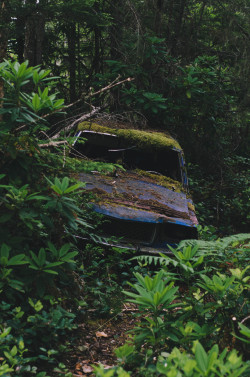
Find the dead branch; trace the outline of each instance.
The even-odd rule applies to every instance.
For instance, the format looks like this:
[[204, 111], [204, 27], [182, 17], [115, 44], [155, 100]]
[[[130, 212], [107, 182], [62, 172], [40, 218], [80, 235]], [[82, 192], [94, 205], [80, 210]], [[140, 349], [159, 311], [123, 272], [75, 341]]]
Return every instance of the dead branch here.
[[87, 98], [90, 97], [94, 96], [98, 94], [102, 94], [101, 93], [114, 87], [122, 84], [126, 82], [129, 82], [134, 80], [135, 79], [130, 77], [128, 78], [123, 80], [116, 83], [114, 83], [114, 82], [103, 88], [96, 92], [92, 93], [91, 92]]
[[[63, 109], [67, 109], [75, 105], [85, 99], [87, 99], [94, 96], [98, 94], [100, 94], [107, 90], [111, 89], [116, 86], [120, 85], [126, 82], [129, 82], [134, 80], [134, 78], [128, 78], [118, 82], [117, 81], [120, 77], [119, 75], [115, 80], [105, 87], [96, 92], [91, 92], [85, 95], [81, 96], [81, 98], [74, 102], [64, 107]], [[46, 117], [50, 115], [51, 114], [47, 114], [43, 117]]]
[[[134, 78], [129, 77], [121, 81], [117, 82], [116, 82], [119, 77], [119, 75], [114, 81], [105, 87], [95, 92], [91, 93], [90, 93], [85, 97], [86, 99], [102, 93], [126, 82], [129, 82], [134, 80]], [[94, 108], [92, 111], [87, 114], [85, 114], [66, 127], [64, 128], [64, 132], [67, 132], [73, 129], [78, 123], [86, 120], [90, 118], [101, 110], [101, 109], [99, 106], [98, 108]], [[54, 135], [51, 139], [55, 139], [59, 136], [61, 131], [60, 131]], [[65, 107], [65, 108], [69, 107], [74, 104], [72, 104]]]
[[[70, 108], [71, 107], [80, 102], [85, 98], [88, 98], [93, 96], [97, 94], [98, 94], [98, 92], [94, 93], [91, 93], [91, 92], [85, 96], [81, 96], [81, 98], [74, 102], [64, 107], [64, 109]], [[102, 89], [104, 89], [109, 88], [117, 82], [118, 79], [119, 81], [120, 76], [120, 74], [115, 80], [106, 87]]]
[[[95, 108], [90, 112], [86, 114], [85, 114], [66, 127], [64, 128], [63, 129], [65, 133], [66, 133], [75, 127], [75, 125], [90, 118], [94, 115], [98, 113], [101, 109], [100, 107], [96, 108]], [[53, 140], [59, 137], [62, 130], [59, 131], [59, 132], [54, 135], [54, 136], [50, 138], [53, 139]]]
[[39, 147], [42, 148], [53, 147], [65, 144], [67, 144], [69, 143], [65, 140], [61, 141], [53, 142], [52, 141], [48, 143], [43, 144], [39, 144]]
[[[57, 112], [58, 113], [62, 110], [69, 108], [83, 100], [83, 98], [87, 99], [94, 96], [102, 93], [126, 82], [129, 82], [134, 80], [134, 78], [129, 77], [123, 80], [122, 81], [116, 82], [120, 77], [119, 75], [115, 80], [105, 87], [95, 92], [91, 92], [84, 97], [79, 99], [73, 103], [70, 104], [59, 110], [55, 110], [40, 117], [42, 119], [44, 119]], [[76, 120], [71, 124], [63, 129], [65, 130], [63, 131], [67, 132], [74, 128], [75, 125], [80, 122], [88, 119], [100, 111], [100, 106], [99, 108], [95, 108], [89, 113], [84, 115]], [[21, 130], [27, 126], [27, 124], [26, 124], [17, 128], [15, 131], [16, 132]], [[61, 129], [59, 132], [54, 135], [51, 139], [55, 139], [60, 135]]]

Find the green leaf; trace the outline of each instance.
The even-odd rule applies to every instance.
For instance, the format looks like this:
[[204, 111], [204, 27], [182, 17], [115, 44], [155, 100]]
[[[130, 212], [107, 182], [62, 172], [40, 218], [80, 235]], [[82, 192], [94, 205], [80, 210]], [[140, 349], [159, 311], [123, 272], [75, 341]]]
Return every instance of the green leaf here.
[[36, 377], [47, 377], [47, 373], [45, 372], [38, 372], [40, 373], [36, 374]]
[[[31, 251], [30, 252], [31, 256], [33, 261], [34, 261], [37, 266], [39, 266], [39, 260], [35, 253]], [[33, 263], [32, 266], [34, 267]]]
[[25, 257], [25, 254], [19, 254], [9, 259], [8, 264], [8, 266], [12, 266], [17, 265], [27, 264], [29, 262], [22, 259], [26, 258]]
[[61, 184], [61, 189], [63, 192], [64, 194], [65, 192], [65, 191], [68, 187], [69, 183], [69, 179], [68, 177], [64, 177]]
[[239, 323], [240, 331], [241, 334], [246, 336], [246, 337], [250, 338], [250, 329], [241, 323]]
[[41, 248], [39, 251], [38, 258], [39, 264], [38, 264], [41, 268], [45, 263], [46, 257], [46, 253], [44, 248]]
[[51, 187], [57, 194], [62, 195], [63, 193], [63, 192], [60, 187], [59, 187], [56, 185], [52, 185]]
[[11, 248], [7, 245], [4, 243], [4, 245], [3, 243], [1, 247], [0, 254], [1, 256], [6, 258], [7, 260], [9, 257], [9, 253]]
[[6, 337], [10, 334], [12, 328], [10, 327], [6, 328], [3, 330], [4, 331], [0, 333], [0, 339], [2, 339]]
[[64, 263], [62, 261], [58, 261], [58, 262], [49, 263], [46, 265], [46, 269], [49, 268], [49, 269], [53, 267], [56, 267]]
[[64, 191], [65, 194], [67, 194], [78, 189], [78, 188], [82, 186], [81, 183], [78, 183], [69, 187], [65, 190]]
[[39, 110], [40, 106], [40, 99], [37, 93], [33, 96], [32, 101], [32, 103], [34, 111], [37, 112]]
[[31, 298], [28, 298], [28, 300], [29, 304], [33, 307], [36, 312], [38, 312], [42, 310], [43, 306], [43, 305], [40, 300], [37, 300], [36, 304]]
[[193, 371], [197, 364], [195, 360], [190, 360], [192, 359], [188, 360], [187, 360], [183, 368], [183, 369], [187, 376], [191, 376], [191, 374], [189, 373], [193, 372]]
[[58, 258], [58, 251], [54, 245], [50, 242], [48, 242], [48, 250], [51, 251], [54, 257]]
[[78, 251], [73, 251], [69, 253], [60, 259], [63, 261], [68, 262], [73, 262], [75, 261], [71, 258], [74, 258], [77, 254], [78, 256]]
[[61, 248], [59, 252], [59, 257], [62, 257], [68, 252], [71, 247], [71, 245], [69, 244], [64, 244]]
[[49, 270], [45, 269], [44, 272], [51, 274], [58, 275], [58, 272], [57, 272], [53, 270]]
[[13, 347], [10, 351], [10, 353], [12, 357], [16, 356], [17, 352], [17, 348], [18, 347], [14, 346]]
[[217, 344], [215, 344], [209, 352], [208, 359], [208, 370], [210, 370], [213, 366], [216, 360], [217, 360], [218, 352], [219, 354], [219, 349]]
[[201, 371], [204, 373], [207, 371], [208, 363], [208, 358], [206, 353], [204, 349], [200, 343], [199, 342], [196, 344], [195, 353], [195, 358], [197, 362], [197, 364]]

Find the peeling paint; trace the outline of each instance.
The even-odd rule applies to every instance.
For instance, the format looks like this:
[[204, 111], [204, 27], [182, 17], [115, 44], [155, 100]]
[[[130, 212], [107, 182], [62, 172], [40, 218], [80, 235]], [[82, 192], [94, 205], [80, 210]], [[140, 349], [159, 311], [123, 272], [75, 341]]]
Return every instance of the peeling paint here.
[[[198, 224], [193, 203], [188, 193], [188, 182], [185, 170], [185, 163], [183, 153], [177, 141], [169, 135], [163, 133], [126, 129], [111, 128], [90, 122], [83, 122], [78, 126], [79, 131], [83, 131], [85, 137], [84, 130], [101, 137], [99, 144], [102, 149], [110, 141], [112, 145], [108, 144], [105, 153], [116, 152], [121, 153], [121, 160], [119, 164], [123, 163], [122, 157], [132, 149], [136, 152], [143, 149], [144, 157], [148, 158], [147, 150], [156, 154], [163, 150], [171, 150], [167, 154], [163, 154], [167, 159], [169, 166], [165, 165], [165, 159], [158, 159], [162, 171], [171, 167], [173, 179], [158, 171], [159, 166], [155, 166], [155, 171], [149, 171], [136, 168], [126, 170], [117, 168], [111, 173], [81, 173], [79, 179], [86, 183], [85, 189], [93, 194], [93, 210], [106, 216], [112, 221], [111, 235], [121, 234], [123, 227], [125, 238], [136, 243], [136, 248], [146, 244], [151, 248], [155, 247], [163, 252], [168, 243], [179, 241], [185, 238], [194, 238], [196, 234], [196, 225]], [[118, 149], [111, 146], [116, 145], [113, 141], [112, 136], [124, 139], [128, 143]], [[88, 148], [98, 148], [98, 145], [89, 143]], [[177, 167], [179, 171], [178, 176], [179, 181], [174, 179]], [[147, 227], [148, 235], [141, 227]], [[155, 162], [154, 158], [150, 162], [152, 167]], [[150, 238], [150, 242], [145, 239]]]
[[95, 196], [95, 209], [102, 214], [102, 208], [104, 214], [112, 216], [126, 220], [153, 222], [158, 222], [167, 221], [176, 223], [177, 219], [188, 226], [194, 226], [196, 223], [190, 220], [190, 209], [195, 209], [187, 198], [185, 192], [177, 192], [152, 181], [152, 177], [149, 178], [135, 172], [120, 172], [118, 176], [114, 177], [107, 176], [103, 174], [96, 174], [92, 175], [84, 173], [80, 173], [80, 180], [86, 182], [86, 190], [92, 192]]

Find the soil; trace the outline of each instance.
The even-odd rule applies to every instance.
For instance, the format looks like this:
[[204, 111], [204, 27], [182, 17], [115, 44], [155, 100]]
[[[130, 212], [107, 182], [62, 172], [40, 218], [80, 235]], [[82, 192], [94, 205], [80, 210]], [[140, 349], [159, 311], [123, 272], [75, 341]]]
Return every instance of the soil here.
[[[112, 318], [99, 319], [93, 320], [90, 319], [85, 322], [78, 325], [76, 339], [77, 337], [77, 342], [65, 361], [68, 369], [74, 376], [93, 377], [93, 365], [101, 364], [107, 369], [112, 367], [118, 362], [113, 349], [115, 349], [123, 345], [129, 337], [128, 332], [134, 327], [137, 320], [132, 313], [137, 310], [133, 306], [126, 304], [120, 313]], [[91, 313], [89, 313], [89, 318], [91, 318]]]

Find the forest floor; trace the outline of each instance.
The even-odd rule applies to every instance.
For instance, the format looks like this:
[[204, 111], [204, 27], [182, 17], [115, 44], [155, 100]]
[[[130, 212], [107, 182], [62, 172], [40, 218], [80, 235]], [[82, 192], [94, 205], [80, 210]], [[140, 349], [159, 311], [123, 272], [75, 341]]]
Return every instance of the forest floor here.
[[91, 319], [91, 313], [89, 313], [89, 318], [85, 323], [81, 323], [78, 325], [76, 343], [69, 354], [65, 363], [73, 375], [74, 376], [90, 377], [94, 376], [93, 371], [93, 365], [101, 364], [107, 369], [112, 367], [118, 362], [113, 349], [115, 349], [123, 345], [129, 337], [128, 331], [130, 331], [134, 326], [137, 319], [132, 313], [137, 310], [130, 306], [124, 304], [122, 311], [110, 319], [104, 318]]

